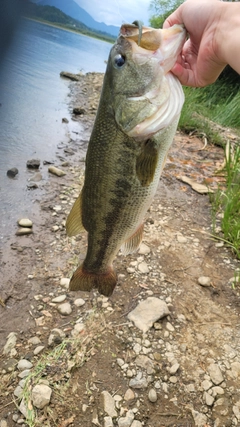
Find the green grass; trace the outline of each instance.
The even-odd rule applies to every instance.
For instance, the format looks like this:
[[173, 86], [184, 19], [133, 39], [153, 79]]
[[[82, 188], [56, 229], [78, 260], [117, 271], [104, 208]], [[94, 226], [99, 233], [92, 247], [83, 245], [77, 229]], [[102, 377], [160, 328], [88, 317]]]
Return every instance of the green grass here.
[[231, 247], [236, 256], [240, 259], [240, 146], [235, 147], [235, 148], [228, 143], [225, 149], [225, 168], [224, 168], [226, 180], [226, 185], [225, 189], [218, 189], [216, 193], [210, 197], [212, 205], [213, 231], [214, 232], [216, 226], [217, 218], [220, 214], [221, 220], [221, 226], [224, 241]]

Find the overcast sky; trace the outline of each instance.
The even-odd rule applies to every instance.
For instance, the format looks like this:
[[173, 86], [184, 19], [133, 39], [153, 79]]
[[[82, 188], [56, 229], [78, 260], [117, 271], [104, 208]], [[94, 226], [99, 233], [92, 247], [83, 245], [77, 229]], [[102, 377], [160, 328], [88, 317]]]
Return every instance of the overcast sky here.
[[148, 20], [150, 16], [149, 8], [150, 0], [129, 0], [125, 1], [121, 0], [75, 0], [75, 2], [79, 4], [79, 6], [86, 10], [96, 21], [103, 22], [109, 25], [113, 25], [120, 26], [124, 22], [132, 22], [135, 20], [139, 20], [143, 21], [145, 25], [149, 25]]

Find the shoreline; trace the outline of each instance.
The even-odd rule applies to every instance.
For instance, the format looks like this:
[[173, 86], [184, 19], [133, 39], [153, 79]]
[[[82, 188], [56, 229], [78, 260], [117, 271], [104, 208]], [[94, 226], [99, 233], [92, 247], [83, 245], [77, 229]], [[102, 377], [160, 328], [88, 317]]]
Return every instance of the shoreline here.
[[71, 29], [60, 25], [61, 24], [55, 24], [48, 21], [43, 20], [34, 18], [26, 17], [24, 15], [23, 19], [26, 19], [35, 22], [45, 25], [60, 29], [64, 31], [66, 31], [81, 35], [82, 36], [93, 38], [110, 44], [114, 44], [114, 39], [113, 37], [113, 41], [107, 40], [103, 38], [97, 36], [84, 34], [84, 33], [78, 30]]

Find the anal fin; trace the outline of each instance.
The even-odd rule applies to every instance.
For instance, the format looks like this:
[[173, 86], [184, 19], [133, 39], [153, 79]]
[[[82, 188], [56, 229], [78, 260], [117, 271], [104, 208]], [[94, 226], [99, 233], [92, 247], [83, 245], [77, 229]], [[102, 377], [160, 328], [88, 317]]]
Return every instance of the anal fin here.
[[143, 235], [144, 224], [141, 224], [130, 238], [126, 240], [122, 246], [121, 247], [121, 252], [124, 254], [122, 255], [127, 255], [136, 251], [138, 251], [137, 250], [141, 243]]
[[66, 230], [67, 234], [69, 237], [77, 235], [84, 231], [84, 228], [82, 222], [82, 191], [79, 196], [76, 200], [67, 218], [66, 225]]

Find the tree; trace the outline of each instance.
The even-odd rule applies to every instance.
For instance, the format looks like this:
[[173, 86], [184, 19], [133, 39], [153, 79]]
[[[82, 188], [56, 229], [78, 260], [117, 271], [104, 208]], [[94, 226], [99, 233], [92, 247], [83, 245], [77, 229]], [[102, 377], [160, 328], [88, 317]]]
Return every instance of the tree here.
[[150, 23], [151, 27], [156, 28], [162, 28], [163, 23], [167, 17], [168, 16], [182, 3], [183, 3], [183, 0], [151, 0], [150, 4], [150, 8], [153, 12], [153, 14], [151, 18], [150, 19]]

